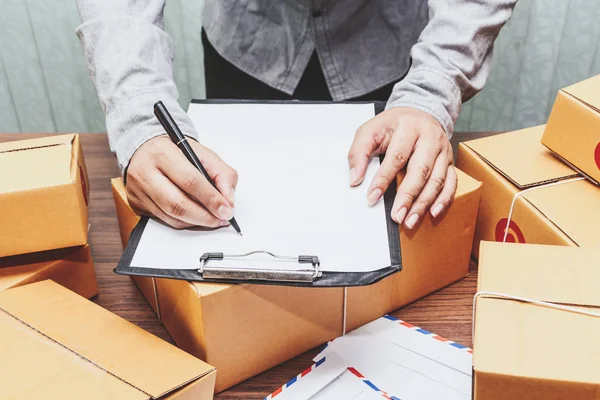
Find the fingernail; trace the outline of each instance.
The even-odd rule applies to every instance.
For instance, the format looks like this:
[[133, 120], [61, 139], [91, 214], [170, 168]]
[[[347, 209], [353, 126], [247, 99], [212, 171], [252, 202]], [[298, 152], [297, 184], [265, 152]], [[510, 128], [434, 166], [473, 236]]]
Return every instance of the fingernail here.
[[218, 224], [222, 227], [228, 226], [229, 224], [229, 222], [227, 221], [220, 221], [220, 224]]
[[431, 215], [432, 213], [433, 217], [437, 217], [442, 211], [444, 209], [444, 205], [442, 204], [437, 204], [431, 211]]
[[350, 171], [350, 179], [349, 181], [351, 186], [354, 185], [357, 178], [356, 168], [351, 168]]
[[234, 212], [232, 208], [223, 205], [218, 208], [217, 213], [218, 213], [218, 217], [222, 220], [228, 221], [233, 218]]
[[235, 188], [232, 187], [230, 190], [230, 198], [232, 202], [235, 202]]
[[408, 219], [405, 224], [409, 229], [412, 229], [415, 225], [417, 222], [419, 218], [419, 215], [417, 214], [412, 214]]
[[396, 215], [397, 222], [398, 224], [402, 224], [407, 212], [407, 208], [406, 207], [402, 207]]
[[368, 204], [371, 206], [373, 206], [380, 198], [382, 194], [382, 192], [379, 188], [375, 189], [369, 194], [368, 199]]

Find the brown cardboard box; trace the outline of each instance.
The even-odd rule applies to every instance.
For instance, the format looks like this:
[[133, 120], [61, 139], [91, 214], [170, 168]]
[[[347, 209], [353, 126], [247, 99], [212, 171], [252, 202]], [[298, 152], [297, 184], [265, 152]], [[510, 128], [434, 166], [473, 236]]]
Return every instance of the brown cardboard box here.
[[78, 135], [68, 134], [35, 139], [0, 143], [0, 171], [11, 171], [3, 174], [0, 183], [0, 257], [82, 245], [87, 244], [88, 220], [87, 200], [89, 193], [89, 187], [85, 163]]
[[[600, 318], [569, 311], [502, 298], [477, 297], [474, 330], [474, 400], [565, 400], [597, 400], [600, 392], [600, 348], [597, 341], [600, 336]], [[600, 251], [596, 249], [570, 248], [566, 247], [483, 242], [480, 254], [478, 292], [494, 292], [562, 305], [567, 305], [600, 314], [600, 293], [597, 288], [600, 277]]]
[[[457, 165], [464, 171], [483, 183], [483, 189], [475, 235], [473, 254], [477, 255], [480, 240], [499, 241], [503, 240], [512, 201], [516, 194], [527, 189], [538, 188], [521, 194], [516, 199], [506, 241], [523, 243], [580, 246], [597, 246], [598, 242], [597, 228], [600, 224], [600, 190], [590, 182], [584, 180], [572, 181], [576, 173], [553, 156], [540, 142], [544, 126], [539, 126], [522, 130], [471, 141], [460, 144]], [[561, 181], [567, 182], [554, 186], [543, 186], [550, 183]]]
[[471, 248], [481, 193], [481, 183], [473, 179], [458, 169], [458, 186], [453, 202], [442, 217], [435, 219], [428, 213], [419, 223], [420, 225], [412, 230], [401, 229], [400, 235], [402, 262], [402, 271], [369, 286], [347, 288], [347, 331], [357, 328], [385, 314], [397, 309], [461, 279], [468, 275]]
[[[205, 360], [219, 369], [216, 391], [221, 391], [340, 335], [343, 328], [344, 288], [309, 288], [240, 284], [235, 285], [185, 282], [178, 280], [132, 277], [179, 347]], [[435, 220], [428, 215], [413, 232], [401, 232], [403, 270], [371, 286], [348, 288], [346, 299], [346, 331], [349, 331], [462, 278], [467, 275], [481, 184], [459, 171], [459, 187], [454, 202], [442, 218]], [[121, 179], [113, 179], [112, 184], [122, 238], [124, 245], [139, 218], [129, 206]], [[431, 251], [432, 242], [436, 244], [436, 251]]]
[[[342, 328], [343, 288], [321, 289], [241, 284], [234, 285], [190, 282], [178, 280], [132, 277], [179, 347], [215, 366], [219, 371], [216, 384], [216, 393], [224, 390], [340, 335]], [[122, 179], [112, 179], [112, 184], [122, 240], [125, 245], [139, 218], [128, 205]]]
[[565, 88], [559, 91], [542, 138], [542, 143], [575, 169], [586, 175], [598, 185], [600, 185], [600, 75], [594, 77]]
[[212, 399], [216, 372], [214, 368], [180, 350], [106, 310], [51, 281], [44, 281], [0, 292], [0, 350], [2, 367], [0, 371], [0, 399], [176, 399]]
[[91, 298], [98, 293], [97, 282], [89, 245], [84, 246], [61, 249], [15, 256], [0, 258], [0, 291], [44, 280], [50, 279], [86, 298]]

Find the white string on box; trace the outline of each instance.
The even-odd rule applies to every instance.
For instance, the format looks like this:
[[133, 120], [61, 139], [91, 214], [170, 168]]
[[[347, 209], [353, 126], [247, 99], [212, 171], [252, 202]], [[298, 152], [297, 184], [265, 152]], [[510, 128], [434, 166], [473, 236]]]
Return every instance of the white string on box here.
[[495, 298], [498, 299], [512, 300], [546, 307], [563, 311], [571, 312], [594, 317], [600, 317], [600, 312], [591, 311], [572, 306], [551, 302], [533, 299], [525, 297], [490, 291], [482, 291], [476, 293], [473, 300], [472, 334], [472, 337], [474, 341], [475, 325], [476, 302], [479, 297]]
[[[478, 297], [485, 297], [518, 301], [565, 311], [572, 312], [595, 317], [600, 317], [600, 313], [585, 310], [575, 307], [518, 296], [495, 292], [483, 291], [475, 294], [473, 302], [472, 323], [472, 337], [474, 341], [475, 325], [476, 301]], [[525, 193], [539, 189], [584, 180], [584, 177], [578, 177], [576, 178], [563, 180], [542, 185], [526, 189], [515, 194], [512, 200], [508, 216], [503, 239], [503, 242], [506, 242], [509, 228], [517, 198]]]
[[511, 221], [513, 213], [517, 198], [522, 195], [528, 192], [543, 188], [551, 187], [552, 186], [556, 186], [567, 183], [583, 180], [586, 179], [583, 177], [578, 177], [576, 178], [563, 180], [542, 185], [526, 189], [515, 194], [512, 200], [509, 212], [505, 229], [504, 236], [502, 242], [506, 242]]

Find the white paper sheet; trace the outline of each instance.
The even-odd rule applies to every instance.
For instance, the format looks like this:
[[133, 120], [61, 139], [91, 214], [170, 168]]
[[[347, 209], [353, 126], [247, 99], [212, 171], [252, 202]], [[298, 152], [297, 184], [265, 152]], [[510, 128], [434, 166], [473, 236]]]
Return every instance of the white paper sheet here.
[[[357, 128], [374, 115], [373, 104], [191, 104], [188, 113], [199, 133], [201, 142], [214, 151], [239, 172], [239, 182], [236, 192], [236, 218], [243, 232], [242, 238], [230, 227], [212, 231], [174, 230], [152, 220], [147, 225], [130, 266], [167, 269], [198, 269], [200, 255], [209, 252], [221, 252], [227, 254], [242, 254], [257, 250], [265, 250], [284, 256], [315, 255], [319, 257], [322, 270], [343, 272], [376, 270], [390, 265], [385, 208], [382, 200], [372, 208], [367, 205], [366, 190], [379, 165], [377, 157], [370, 163], [364, 184], [357, 188], [350, 188], [347, 154]], [[274, 262], [262, 256], [236, 262], [228, 260], [223, 266], [254, 268], [276, 268], [299, 269], [296, 262]]]

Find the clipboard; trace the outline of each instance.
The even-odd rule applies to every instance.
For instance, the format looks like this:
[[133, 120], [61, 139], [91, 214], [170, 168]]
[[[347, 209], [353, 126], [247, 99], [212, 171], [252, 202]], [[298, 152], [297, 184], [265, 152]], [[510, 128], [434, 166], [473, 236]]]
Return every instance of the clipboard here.
[[[197, 254], [197, 265], [188, 269], [167, 269], [132, 266], [132, 262], [143, 234], [150, 221], [149, 217], [142, 217], [132, 232], [127, 246], [114, 272], [123, 275], [143, 276], [178, 279], [192, 281], [226, 283], [247, 283], [312, 287], [341, 287], [369, 285], [402, 270], [398, 225], [390, 217], [396, 191], [396, 182], [393, 181], [383, 196], [389, 251], [390, 265], [369, 272], [338, 272], [322, 270], [319, 254], [278, 254], [266, 249], [254, 249], [250, 252], [237, 254], [217, 252], [204, 252]], [[225, 100], [193, 100], [192, 103], [211, 104], [245, 104], [249, 103], [268, 104], [373, 104], [375, 115], [384, 110], [385, 102], [360, 102], [282, 101]], [[229, 260], [241, 260], [256, 255], [270, 259], [275, 259], [279, 262], [296, 263], [298, 268], [285, 269], [249, 268], [236, 268], [226, 265]]]

